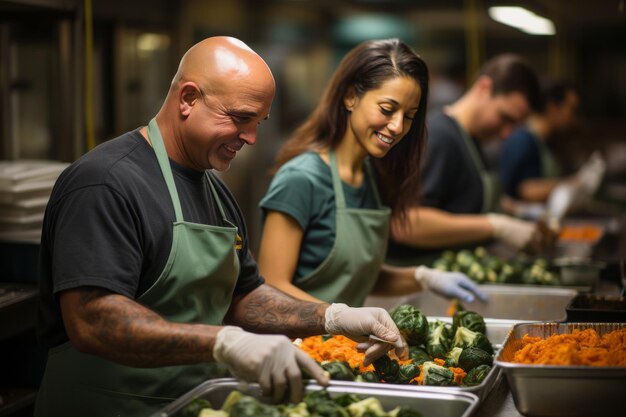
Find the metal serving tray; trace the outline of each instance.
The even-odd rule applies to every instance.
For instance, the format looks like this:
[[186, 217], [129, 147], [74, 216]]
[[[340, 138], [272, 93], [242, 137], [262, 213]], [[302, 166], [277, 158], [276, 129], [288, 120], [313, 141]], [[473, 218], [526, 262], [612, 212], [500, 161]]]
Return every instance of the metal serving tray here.
[[[578, 293], [576, 289], [559, 287], [488, 284], [479, 286], [488, 296], [488, 302], [477, 300], [471, 303], [462, 302], [465, 309], [474, 311], [480, 314], [485, 318], [521, 320], [526, 321], [564, 321], [566, 317], [565, 309], [569, 302]], [[451, 301], [435, 295], [429, 292], [423, 292], [408, 297], [389, 299], [382, 297], [369, 297], [365, 305], [372, 306], [377, 306], [389, 309], [401, 304], [410, 304], [415, 306], [428, 316], [446, 316]]]
[[[470, 417], [479, 403], [477, 397], [468, 393], [443, 393], [439, 391], [415, 390], [409, 390], [399, 387], [392, 390], [382, 389], [377, 384], [337, 384], [334, 380], [327, 389], [332, 397], [347, 393], [379, 398], [384, 409], [388, 411], [398, 406], [410, 406], [428, 417]], [[190, 402], [197, 398], [207, 399], [215, 408], [220, 407], [230, 392], [238, 389], [265, 402], [269, 402], [269, 398], [263, 397], [258, 384], [247, 384], [243, 388], [234, 378], [211, 380], [204, 382], [150, 417], [181, 417], [184, 409]], [[306, 392], [322, 389], [319, 385], [310, 382], [305, 388]]]
[[626, 323], [526, 323], [515, 325], [511, 333], [496, 357], [496, 364], [505, 375], [512, 392], [514, 403], [519, 412], [527, 416], [624, 416], [623, 399], [626, 392], [626, 367], [559, 366], [551, 365], [530, 365], [510, 362], [521, 345], [521, 340], [524, 335], [546, 338], [552, 335], [570, 333], [575, 329], [593, 328], [601, 335], [617, 329], [626, 328]]

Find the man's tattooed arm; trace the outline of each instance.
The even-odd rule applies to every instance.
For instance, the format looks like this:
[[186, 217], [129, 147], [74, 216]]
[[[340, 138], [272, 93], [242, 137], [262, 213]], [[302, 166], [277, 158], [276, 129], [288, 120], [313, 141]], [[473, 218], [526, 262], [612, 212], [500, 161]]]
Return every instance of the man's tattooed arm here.
[[271, 333], [284, 334], [290, 337], [303, 337], [324, 333], [324, 314], [329, 304], [310, 302], [296, 299], [268, 285], [264, 284], [247, 294], [234, 299], [226, 321], [230, 324], [239, 326], [249, 331], [257, 333]]
[[184, 324], [169, 322], [153, 311], [127, 297], [94, 287], [83, 287], [62, 292], [60, 298], [64, 324], [72, 345], [79, 351], [94, 354], [122, 364], [138, 367], [152, 367], [203, 362], [212, 360], [212, 352], [216, 335], [222, 327], [197, 324]]

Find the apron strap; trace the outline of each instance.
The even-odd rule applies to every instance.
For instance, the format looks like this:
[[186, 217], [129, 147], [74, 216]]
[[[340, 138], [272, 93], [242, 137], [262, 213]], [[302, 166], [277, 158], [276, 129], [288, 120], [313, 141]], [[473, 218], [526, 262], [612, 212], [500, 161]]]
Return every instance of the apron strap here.
[[375, 181], [375, 177], [373, 172], [373, 168], [370, 161], [369, 157], [364, 160], [365, 171], [371, 186], [372, 191], [376, 200], [378, 207], [381, 208], [383, 207], [382, 201], [379, 194], [377, 185]]
[[148, 129], [148, 136], [152, 144], [154, 150], [164, 178], [174, 207], [177, 222], [181, 222], [184, 221], [181, 206], [171, 168], [170, 164], [160, 131], [155, 118], [154, 118], [149, 122]]
[[230, 223], [227, 219], [220, 199], [218, 195], [210, 175], [209, 171], [205, 171], [205, 177], [210, 189], [212, 197], [216, 203], [217, 206], [223, 221]]
[[330, 164], [332, 173], [333, 189], [334, 189], [336, 205], [338, 209], [346, 207], [345, 199], [341, 182], [341, 179], [338, 172], [336, 157], [334, 150], [330, 150], [329, 153]]
[[485, 213], [494, 210], [493, 203], [495, 198], [494, 195], [496, 192], [491, 176], [486, 167], [484, 162], [481, 157], [475, 143], [466, 131], [454, 117], [449, 116], [455, 124], [461, 135], [472, 160], [479, 174], [483, 188], [483, 195], [482, 212]]

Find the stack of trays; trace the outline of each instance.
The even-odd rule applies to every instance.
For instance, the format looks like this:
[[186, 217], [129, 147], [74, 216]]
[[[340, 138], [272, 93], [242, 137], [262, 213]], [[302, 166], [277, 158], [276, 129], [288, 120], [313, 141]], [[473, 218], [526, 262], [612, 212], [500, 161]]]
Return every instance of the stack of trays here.
[[505, 375], [512, 392], [514, 403], [519, 412], [528, 416], [624, 416], [623, 399], [626, 392], [626, 367], [614, 366], [579, 366], [524, 364], [511, 362], [516, 351], [521, 347], [523, 335], [528, 335], [545, 339], [553, 335], [572, 333], [575, 329], [582, 330], [592, 328], [601, 336], [615, 330], [626, 328], [626, 323], [526, 323], [516, 324], [496, 357], [496, 365]]
[[[395, 384], [392, 389], [386, 388], [381, 384], [339, 384], [332, 380], [330, 387], [325, 388], [333, 398], [342, 394], [354, 394], [366, 397], [375, 397], [380, 401], [386, 412], [398, 406], [407, 406], [418, 411], [424, 416], [433, 417], [470, 417], [477, 406], [478, 398], [470, 393], [452, 392], [445, 393], [440, 391], [424, 389], [418, 390], [407, 389]], [[229, 393], [235, 390], [241, 390], [237, 381], [233, 379], [215, 379], [203, 383], [150, 417], [185, 417], [184, 410], [193, 400], [200, 398], [210, 401], [213, 407], [220, 408]], [[269, 404], [271, 399], [262, 396], [258, 384], [249, 384], [243, 392]], [[323, 389], [318, 385], [310, 382], [305, 388], [306, 392]]]
[[17, 161], [0, 161], [0, 240], [38, 240], [40, 233], [45, 208], [53, 186], [60, 173], [66, 168], [69, 164], [54, 161], [36, 160], [21, 160]]

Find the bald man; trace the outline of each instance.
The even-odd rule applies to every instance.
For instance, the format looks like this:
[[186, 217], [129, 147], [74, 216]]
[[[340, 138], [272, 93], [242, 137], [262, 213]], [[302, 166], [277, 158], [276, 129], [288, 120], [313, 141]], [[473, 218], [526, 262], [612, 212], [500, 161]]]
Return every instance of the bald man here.
[[104, 143], [74, 162], [58, 179], [47, 207], [42, 233], [39, 326], [39, 339], [48, 352], [48, 361], [36, 404], [35, 416], [112, 416], [146, 417], [205, 380], [219, 376], [219, 364], [241, 379], [259, 382], [264, 393], [278, 400], [299, 401], [303, 393], [302, 369], [323, 385], [329, 382], [320, 367], [287, 339], [324, 333], [343, 334], [360, 342], [368, 363], [387, 352], [391, 345], [369, 340], [369, 334], [394, 342], [399, 353], [405, 345], [391, 317], [382, 309], [353, 309], [341, 304], [316, 304], [294, 299], [264, 284], [249, 250], [245, 224], [235, 200], [211, 170], [226, 170], [242, 146], [255, 144], [257, 125], [269, 117], [275, 86], [272, 74], [263, 59], [238, 39], [214, 36], [196, 44], [184, 55], [162, 107], [149, 124]]

